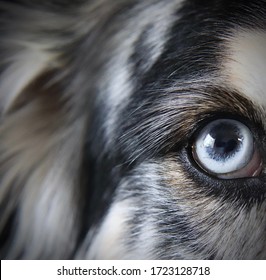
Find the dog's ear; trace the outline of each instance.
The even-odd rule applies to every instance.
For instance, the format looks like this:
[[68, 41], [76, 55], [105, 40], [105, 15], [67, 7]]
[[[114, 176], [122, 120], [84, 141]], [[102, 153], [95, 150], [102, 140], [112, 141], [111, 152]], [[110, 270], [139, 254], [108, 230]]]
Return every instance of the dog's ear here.
[[[68, 98], [62, 76], [64, 66], [58, 62], [58, 56], [52, 52], [37, 47], [37, 43], [19, 41], [21, 34], [16, 39], [7, 34], [6, 40], [0, 49], [0, 56], [2, 60], [0, 64], [0, 201], [1, 216], [0, 225], [0, 249], [4, 253], [3, 257], [60, 258], [68, 256], [74, 248], [76, 231], [77, 211], [78, 188], [72, 187], [77, 185], [79, 165], [81, 160], [81, 155], [84, 124], [84, 120], [82, 116], [77, 117], [72, 114], [73, 105]], [[60, 230], [57, 228], [60, 223]], [[61, 230], [65, 234], [60, 234]]]
[[[5, 85], [4, 89], [0, 87], [0, 95], [6, 100], [1, 103], [2, 107], [0, 129], [0, 156], [2, 168], [9, 165], [8, 170], [9, 174], [13, 168], [17, 174], [13, 174], [13, 178], [21, 172], [23, 174], [30, 172], [48, 158], [51, 152], [64, 137], [64, 130], [67, 125], [63, 123], [67, 119], [65, 107], [67, 102], [63, 96], [64, 89], [60, 85], [60, 81], [54, 81], [56, 78], [56, 69], [43, 69], [43, 71], [36, 76], [29, 76], [23, 87], [20, 88], [16, 78], [11, 78], [12, 72], [9, 78], [14, 81], [9, 86]], [[13, 94], [13, 96], [8, 96], [8, 93]], [[3, 97], [6, 93], [7, 97]], [[16, 92], [13, 91], [16, 87]]]

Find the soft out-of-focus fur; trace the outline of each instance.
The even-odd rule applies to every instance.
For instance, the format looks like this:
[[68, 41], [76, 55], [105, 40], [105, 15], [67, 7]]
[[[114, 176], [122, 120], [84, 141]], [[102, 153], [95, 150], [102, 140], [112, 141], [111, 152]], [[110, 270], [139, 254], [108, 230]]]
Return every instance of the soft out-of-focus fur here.
[[266, 181], [264, 171], [258, 177], [229, 180], [219, 180], [201, 171], [188, 154], [195, 134], [209, 119], [228, 117], [246, 121], [251, 126], [263, 160], [266, 156], [265, 125], [266, 106], [263, 73], [266, 63], [264, 48], [254, 41], [266, 42], [266, 1], [251, 1], [145, 0], [81, 0], [77, 1], [57, 0], [42, 1], [28, 0], [0, 1], [0, 254], [1, 258], [52, 259], [68, 258], [165, 259], [266, 259], [266, 203], [265, 199]]

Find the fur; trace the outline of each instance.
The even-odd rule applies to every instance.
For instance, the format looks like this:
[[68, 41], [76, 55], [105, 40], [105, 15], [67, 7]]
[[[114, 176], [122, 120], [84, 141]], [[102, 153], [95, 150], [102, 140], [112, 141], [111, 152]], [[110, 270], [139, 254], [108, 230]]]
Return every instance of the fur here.
[[[266, 259], [266, 180], [264, 163], [266, 159], [266, 117], [265, 81], [266, 1], [222, 0], [209, 1], [187, 0], [120, 0], [116, 1], [106, 0], [49, 0], [42, 4], [36, 0], [0, 0], [0, 7], [0, 257], [6, 259]], [[262, 161], [262, 170], [258, 176], [223, 180], [209, 174], [198, 166], [191, 151], [196, 135], [209, 121], [221, 118], [231, 118], [245, 123], [251, 130]]]

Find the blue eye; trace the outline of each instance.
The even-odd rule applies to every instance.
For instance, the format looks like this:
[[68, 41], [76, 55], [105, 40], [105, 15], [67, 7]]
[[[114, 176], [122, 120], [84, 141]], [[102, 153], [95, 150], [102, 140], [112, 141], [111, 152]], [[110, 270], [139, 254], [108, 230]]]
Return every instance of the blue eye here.
[[219, 119], [210, 123], [200, 131], [193, 146], [193, 156], [198, 165], [207, 172], [220, 178], [227, 179], [247, 177], [257, 176], [262, 171], [262, 162], [258, 151], [256, 148], [252, 133], [246, 125], [238, 121], [230, 119]]

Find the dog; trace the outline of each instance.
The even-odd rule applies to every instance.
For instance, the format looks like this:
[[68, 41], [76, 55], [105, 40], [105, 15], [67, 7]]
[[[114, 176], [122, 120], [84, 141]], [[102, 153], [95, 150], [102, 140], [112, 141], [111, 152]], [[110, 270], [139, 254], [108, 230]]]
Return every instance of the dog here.
[[266, 1], [222, 0], [144, 0], [79, 0], [75, 1], [61, 0], [38, 1], [30, 0], [1, 1], [0, 6], [0, 225], [0, 255], [2, 259], [266, 259], [266, 180], [265, 173], [266, 151], [266, 80]]

